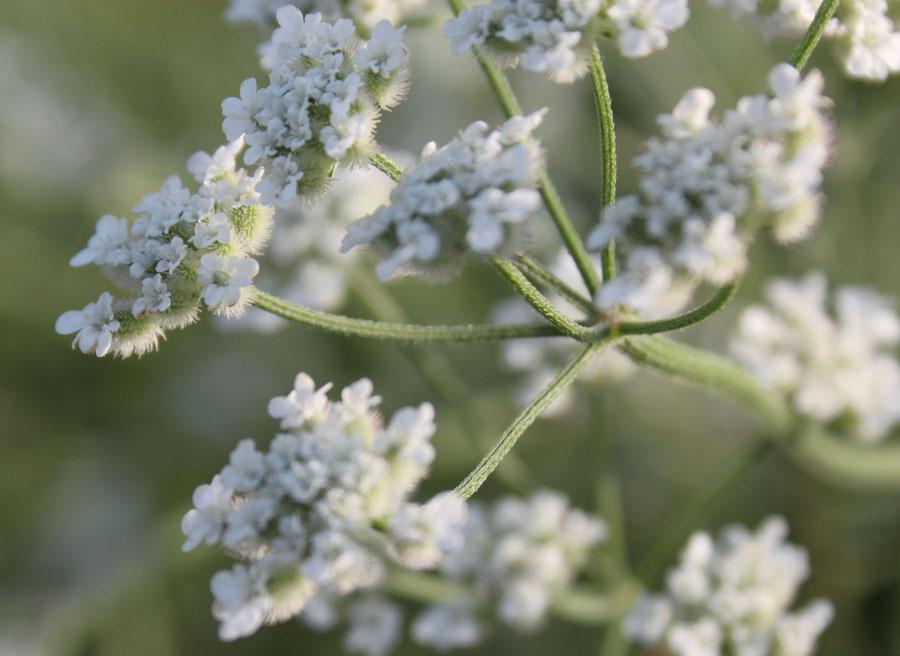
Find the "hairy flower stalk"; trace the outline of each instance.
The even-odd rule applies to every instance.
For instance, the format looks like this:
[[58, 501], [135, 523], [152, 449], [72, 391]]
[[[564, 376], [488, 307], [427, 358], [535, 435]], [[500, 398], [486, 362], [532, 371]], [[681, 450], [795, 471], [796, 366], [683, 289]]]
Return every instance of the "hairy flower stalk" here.
[[570, 82], [584, 75], [587, 70], [591, 45], [596, 37], [603, 35], [616, 39], [621, 53], [628, 58], [643, 57], [668, 46], [668, 33], [682, 27], [689, 17], [688, 3], [684, 0], [614, 0], [608, 3], [598, 0], [575, 2], [571, 0], [494, 0], [490, 3], [465, 8], [444, 24], [444, 35], [451, 39], [451, 51], [457, 55], [473, 47], [505, 66], [519, 66], [530, 71], [545, 72], [558, 82]]
[[693, 535], [682, 553], [679, 565], [668, 572], [666, 593], [642, 596], [624, 621], [624, 630], [631, 639], [648, 646], [660, 645], [674, 656], [716, 656], [726, 649], [737, 656], [812, 656], [818, 637], [831, 621], [834, 611], [829, 601], [815, 600], [801, 610], [789, 612], [799, 586], [809, 575], [808, 557], [804, 549], [785, 543], [787, 524], [782, 518], [774, 517], [766, 520], [755, 533], [742, 526], [729, 526], [716, 542], [703, 531]]
[[634, 161], [641, 174], [638, 193], [622, 197], [604, 209], [601, 220], [588, 239], [588, 249], [603, 250], [614, 238], [620, 244], [621, 268], [616, 279], [605, 282], [594, 298], [598, 308], [610, 311], [623, 305], [645, 316], [665, 316], [684, 305], [699, 282], [722, 286], [734, 281], [747, 267], [747, 249], [757, 231], [768, 228], [780, 241], [798, 241], [806, 236], [819, 217], [821, 172], [828, 159], [831, 129], [823, 112], [828, 103], [821, 94], [823, 79], [815, 70], [803, 79], [794, 67], [784, 63], [773, 68], [768, 77], [771, 94], [745, 97], [717, 123], [708, 118], [715, 96], [708, 89], [698, 88], [687, 92], [671, 113], [658, 117], [664, 137], [650, 140]]
[[262, 203], [256, 189], [263, 171], [253, 176], [235, 166], [235, 157], [244, 145], [241, 138], [218, 149], [212, 156], [199, 151], [188, 160], [188, 168], [200, 185], [196, 194], [183, 187], [178, 175], [167, 179], [159, 191], [146, 195], [133, 210], [137, 216], [130, 225], [127, 219], [107, 215], [100, 218], [86, 248], [70, 259], [71, 266], [98, 265], [118, 289], [115, 293], [105, 292], [82, 310], [66, 311], [55, 323], [59, 334], [76, 334], [72, 346], [101, 357], [109, 353], [123, 357], [154, 350], [167, 329], [180, 328], [196, 321], [203, 305], [215, 314], [230, 317], [242, 314], [257, 293], [252, 282], [260, 267], [250, 255], [260, 253], [271, 232], [273, 209]]
[[340, 402], [327, 399], [330, 384], [317, 388], [310, 376], [300, 373], [290, 394], [270, 400], [269, 414], [280, 421], [281, 430], [264, 453], [257, 450], [254, 440], [243, 439], [232, 453], [229, 464], [206, 485], [199, 486], [194, 494], [194, 506], [182, 520], [186, 552], [201, 543], [221, 545], [241, 563], [214, 575], [211, 586], [215, 601], [212, 612], [221, 623], [219, 634], [224, 641], [252, 634], [263, 624], [282, 621], [299, 614], [316, 595], [339, 596], [380, 583], [389, 560], [416, 569], [434, 567], [461, 538], [460, 527], [465, 517], [465, 502], [454, 493], [439, 494], [423, 505], [408, 500], [413, 490], [425, 476], [436, 452], [429, 442], [435, 428], [431, 404], [398, 410], [385, 424], [377, 409], [382, 399], [372, 394], [372, 384], [365, 378], [342, 390]]
[[481, 255], [512, 255], [526, 243], [528, 219], [540, 206], [540, 197], [534, 186], [542, 170], [542, 154], [531, 134], [543, 118], [545, 110], [530, 115], [513, 117], [491, 132], [483, 121], [473, 123], [441, 149], [433, 141], [425, 146], [419, 163], [404, 169], [401, 183], [391, 192], [391, 204], [381, 206], [373, 213], [350, 224], [342, 247], [345, 251], [360, 245], [369, 245], [380, 260], [376, 272], [379, 278], [386, 279], [401, 273], [412, 273], [439, 280], [455, 274], [462, 264], [462, 256], [469, 250]]
[[369, 41], [361, 45], [356, 39], [353, 22], [343, 18], [332, 24], [324, 22], [320, 13], [304, 15], [295, 7], [289, 5], [278, 9], [277, 16], [279, 25], [266, 49], [265, 65], [270, 69], [267, 86], [259, 88], [254, 77], [242, 82], [239, 98], [227, 98], [222, 104], [224, 133], [229, 140], [243, 135], [248, 146], [243, 156], [246, 165], [264, 167], [265, 173], [259, 187], [265, 201], [289, 208], [299, 199], [318, 195], [327, 188], [336, 166], [365, 164], [375, 151], [374, 132], [381, 111], [397, 104], [405, 95], [408, 82], [408, 53], [401, 41], [403, 28], [394, 29], [389, 21], [382, 21], [375, 28]]

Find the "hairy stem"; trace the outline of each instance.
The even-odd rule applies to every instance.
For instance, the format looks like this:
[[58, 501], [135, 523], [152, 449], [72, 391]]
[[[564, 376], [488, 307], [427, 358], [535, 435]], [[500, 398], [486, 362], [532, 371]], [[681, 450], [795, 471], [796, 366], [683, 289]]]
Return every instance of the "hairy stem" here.
[[801, 71], [807, 63], [810, 56], [822, 37], [828, 22], [835, 12], [839, 4], [839, 0], [823, 0], [818, 9], [809, 27], [791, 56], [789, 62]]
[[559, 336], [559, 332], [551, 326], [540, 324], [497, 325], [481, 324], [445, 325], [425, 325], [385, 322], [351, 318], [320, 311], [294, 304], [263, 292], [259, 292], [254, 302], [257, 307], [289, 320], [343, 335], [404, 342], [461, 342], [490, 341], [523, 337], [538, 337]]
[[521, 271], [534, 281], [544, 285], [555, 292], [589, 316], [595, 315], [598, 311], [589, 300], [558, 277], [536, 260], [525, 254], [520, 254], [515, 258], [515, 263]]
[[586, 347], [541, 391], [532, 403], [528, 406], [514, 419], [491, 450], [456, 488], [455, 492], [467, 499], [472, 496], [499, 465], [525, 431], [540, 415], [575, 379], [578, 375], [591, 361], [598, 354], [606, 347], [606, 343], [600, 342]]
[[511, 261], [492, 256], [491, 261], [504, 279], [537, 311], [561, 332], [577, 340], [582, 341], [585, 335], [591, 331], [568, 317], [557, 308], [545, 297]]
[[402, 168], [400, 167], [387, 157], [380, 153], [378, 153], [370, 157], [370, 161], [376, 168], [384, 173], [394, 181], [398, 183], [402, 181]]
[[[603, 208], [615, 203], [617, 166], [614, 120], [610, 92], [598, 47], [595, 42], [592, 46], [590, 74], [597, 112], [601, 142], [603, 167], [602, 204]], [[603, 281], [608, 281], [615, 277], [615, 240], [610, 240], [601, 253]]]

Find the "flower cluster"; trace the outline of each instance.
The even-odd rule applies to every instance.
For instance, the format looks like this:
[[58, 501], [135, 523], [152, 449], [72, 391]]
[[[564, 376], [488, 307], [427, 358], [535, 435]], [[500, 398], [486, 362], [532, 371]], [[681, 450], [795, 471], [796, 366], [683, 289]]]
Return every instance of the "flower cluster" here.
[[451, 51], [457, 55], [472, 47], [480, 48], [504, 65], [513, 66], [519, 65], [528, 70], [547, 73], [557, 82], [570, 82], [586, 73], [591, 43], [601, 34], [616, 38], [622, 54], [627, 57], [643, 57], [668, 46], [668, 33], [682, 27], [690, 16], [687, 0], [615, 0], [608, 4], [599, 0], [493, 0], [489, 3], [465, 8], [455, 18], [449, 19], [443, 26], [444, 35], [451, 39]]
[[[837, 15], [827, 24], [824, 36], [834, 41], [845, 72], [851, 77], [875, 81], [883, 81], [890, 75], [900, 72], [900, 31], [890, 16], [887, 0], [846, 0], [840, 4]], [[730, 5], [736, 18], [747, 17], [760, 31], [766, 40], [773, 37], [799, 38], [807, 30], [820, 4], [817, 0], [782, 0], [778, 2], [761, 2], [757, 0], [709, 0], [712, 5]]]
[[554, 598], [570, 585], [583, 567], [591, 550], [605, 539], [607, 528], [601, 520], [569, 506], [568, 499], [562, 494], [550, 491], [539, 491], [526, 500], [513, 497], [502, 498], [487, 509], [470, 503], [468, 518], [464, 528], [465, 539], [461, 548], [450, 553], [440, 568], [444, 576], [461, 584], [466, 591], [460, 597], [428, 607], [412, 624], [414, 640], [442, 651], [477, 644], [485, 631], [478, 616], [491, 609], [500, 621], [519, 630], [533, 630], [543, 621]]
[[[554, 598], [564, 593], [586, 562], [589, 551], [605, 539], [606, 527], [601, 520], [570, 507], [565, 496], [557, 492], [541, 491], [524, 500], [514, 497], [506, 497], [488, 506], [469, 502], [463, 541], [447, 554], [441, 569], [446, 580], [440, 583], [441, 593], [449, 593], [445, 601], [431, 604], [415, 618], [410, 627], [414, 641], [441, 651], [475, 646], [482, 641], [490, 627], [489, 616], [495, 614], [505, 624], [523, 632], [537, 627], [545, 617]], [[343, 644], [346, 650], [372, 656], [383, 656], [391, 651], [401, 639], [403, 619], [401, 610], [385, 597], [382, 590], [372, 589], [352, 598], [321, 594], [307, 605], [301, 618], [316, 630], [329, 630], [342, 621], [349, 624]]]
[[772, 96], [760, 95], [741, 98], [735, 109], [726, 111], [720, 124], [709, 119], [715, 95], [703, 87], [687, 91], [671, 113], [658, 117], [665, 138], [650, 139], [633, 162], [640, 172], [639, 193], [622, 197], [604, 211], [600, 222], [588, 238], [588, 249], [602, 249], [610, 240], [622, 238], [624, 261], [622, 274], [600, 287], [594, 301], [603, 311], [624, 305], [645, 315], [667, 314], [686, 302], [695, 286], [702, 281], [717, 285], [729, 283], [746, 268], [748, 246], [758, 228], [769, 228], [780, 241], [794, 241], [805, 237], [819, 217], [821, 172], [829, 157], [830, 127], [823, 112], [829, 101], [822, 94], [823, 76], [815, 70], [802, 79], [797, 69], [787, 64], [778, 64], [767, 76]]
[[[520, 407], [524, 408], [546, 387], [566, 364], [579, 351], [579, 344], [569, 338], [555, 338], [505, 340], [500, 346], [502, 363], [509, 370], [521, 375], [522, 379], [512, 390], [515, 402]], [[577, 380], [589, 383], [603, 381], [621, 381], [631, 376], [637, 368], [627, 357], [614, 349], [607, 349], [584, 369]], [[538, 316], [536, 311], [519, 297], [503, 300], [493, 309], [493, 322], [499, 324], [532, 323]], [[561, 249], [551, 263], [549, 270], [576, 291], [585, 295], [589, 295], [574, 261], [565, 249]], [[569, 410], [574, 400], [574, 389], [571, 385], [563, 391], [542, 414], [543, 417], [559, 416]], [[547, 299], [569, 317], [579, 317], [581, 311], [557, 294], [550, 294]], [[600, 270], [600, 258], [593, 258], [595, 269]]]
[[244, 143], [239, 139], [217, 150], [213, 156], [200, 151], [191, 157], [187, 167], [200, 184], [196, 194], [183, 187], [179, 176], [168, 177], [159, 191], [147, 195], [132, 210], [137, 216], [129, 227], [128, 219], [107, 215], [100, 218], [86, 248], [71, 258], [70, 265], [77, 267], [92, 263], [98, 265], [121, 291], [115, 295], [107, 291], [83, 309], [65, 312], [56, 322], [56, 332], [75, 335], [72, 347], [101, 356], [111, 353], [124, 357], [155, 349], [164, 331], [188, 325], [197, 319], [202, 302], [216, 315], [239, 316], [256, 293], [252, 281], [259, 269], [257, 261], [249, 255], [259, 253], [269, 237], [274, 209], [262, 203], [256, 189], [263, 171], [253, 176], [235, 166], [235, 158]]
[[382, 21], [375, 28], [369, 41], [361, 46], [356, 41], [353, 21], [342, 19], [333, 24], [323, 22], [320, 14], [303, 15], [296, 7], [288, 5], [277, 10], [278, 27], [274, 32], [264, 58], [270, 69], [268, 86], [259, 89], [253, 77], [241, 84], [240, 98], [227, 98], [222, 104], [224, 133], [229, 140], [244, 136], [247, 146], [244, 156], [244, 164], [265, 166], [265, 174], [259, 187], [265, 201], [290, 208], [298, 197], [318, 193], [326, 188], [337, 164], [362, 164], [375, 150], [373, 133], [381, 111], [395, 105], [405, 94], [408, 81], [408, 54], [401, 41], [403, 28], [394, 29], [388, 21]]
[[298, 614], [317, 593], [338, 596], [377, 584], [382, 579], [387, 558], [414, 568], [435, 567], [445, 552], [457, 547], [466, 510], [464, 500], [452, 493], [442, 493], [423, 505], [408, 501], [408, 496], [426, 474], [435, 452], [429, 441], [435, 430], [432, 405], [399, 409], [385, 425], [377, 409], [382, 399], [373, 395], [371, 382], [365, 378], [343, 389], [340, 402], [327, 399], [330, 384], [317, 389], [311, 377], [300, 373], [290, 394], [270, 400], [269, 414], [280, 421], [282, 431], [272, 441], [267, 452], [260, 452], [251, 438], [240, 441], [231, 455], [229, 464], [206, 485], [198, 486], [193, 497], [194, 507], [182, 520], [186, 552], [201, 543], [219, 544], [244, 562], [214, 575], [210, 584], [215, 600], [212, 612], [220, 622], [220, 638], [230, 640], [254, 633], [262, 624], [281, 621]]
[[827, 280], [822, 273], [813, 273], [798, 281], [779, 279], [769, 285], [766, 296], [771, 307], [752, 306], [744, 311], [731, 344], [732, 353], [762, 382], [788, 394], [797, 413], [823, 423], [834, 423], [861, 441], [872, 442], [883, 439], [900, 419], [900, 369], [895, 350], [900, 340], [900, 320], [890, 301], [869, 288], [841, 287], [834, 294], [833, 313], [829, 311]]
[[514, 116], [496, 130], [490, 131], [486, 123], [479, 121], [472, 124], [441, 149], [432, 141], [423, 149], [420, 163], [404, 169], [402, 182], [390, 193], [391, 204], [379, 207], [374, 213], [350, 224], [342, 247], [344, 251], [363, 244], [369, 244], [381, 260], [376, 269], [379, 278], [386, 279], [401, 272], [416, 273], [437, 278], [447, 277], [459, 269], [463, 255], [470, 250], [480, 254], [511, 255], [523, 245], [527, 236], [527, 220], [540, 206], [540, 196], [533, 187], [542, 169], [542, 152], [530, 133], [540, 124], [546, 109], [527, 116]]
[[285, 0], [231, 0], [224, 17], [227, 21], [233, 23], [248, 22], [253, 23], [266, 32], [270, 32], [276, 27], [276, 11], [284, 5], [290, 4], [304, 13], [321, 13], [325, 21], [334, 22], [342, 18], [350, 18], [360, 29], [370, 32], [381, 20], [388, 20], [395, 24], [402, 22], [404, 18], [420, 13], [427, 1], [423, 0], [297, 0], [290, 2]]
[[832, 605], [827, 600], [815, 600], [800, 611], [788, 612], [799, 586], [810, 574], [806, 550], [786, 543], [787, 525], [783, 519], [775, 517], [766, 520], [754, 534], [741, 525], [725, 528], [717, 542], [704, 532], [694, 534], [682, 554], [679, 565], [668, 572], [666, 594], [644, 595], [626, 617], [623, 626], [628, 637], [643, 644], [664, 646], [673, 656], [719, 656], [724, 653], [740, 656], [811, 656], [819, 635], [830, 622], [833, 615]]

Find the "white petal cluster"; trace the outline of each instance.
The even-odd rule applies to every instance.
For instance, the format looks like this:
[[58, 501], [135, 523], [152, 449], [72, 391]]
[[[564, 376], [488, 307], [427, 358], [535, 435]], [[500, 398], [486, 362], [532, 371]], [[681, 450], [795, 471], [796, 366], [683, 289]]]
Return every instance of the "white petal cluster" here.
[[464, 254], [469, 251], [484, 255], [494, 254], [509, 255], [521, 247], [527, 235], [527, 220], [540, 206], [540, 195], [533, 187], [542, 167], [542, 153], [531, 133], [540, 124], [546, 109], [527, 116], [514, 116], [493, 132], [483, 121], [474, 122], [442, 148], [431, 142], [423, 149], [420, 162], [404, 170], [402, 182], [390, 193], [391, 203], [349, 225], [342, 247], [343, 252], [366, 243], [381, 260], [376, 269], [379, 278], [386, 279], [401, 273], [412, 273], [439, 278], [447, 277], [459, 269]]
[[784, 542], [789, 528], [781, 517], [772, 517], [763, 522], [755, 533], [742, 526], [729, 526], [716, 542], [705, 532], [694, 533], [682, 553], [680, 564], [668, 572], [666, 592], [659, 594], [642, 596], [622, 623], [626, 634], [630, 639], [648, 646], [661, 646], [674, 656], [720, 656], [727, 653], [736, 656], [811, 656], [816, 640], [832, 619], [833, 608], [829, 601], [815, 600], [799, 611], [789, 612], [799, 586], [810, 575], [806, 550]]
[[212, 156], [202, 152], [192, 155], [187, 166], [200, 185], [195, 194], [183, 187], [179, 176], [168, 177], [159, 191], [147, 195], [134, 208], [134, 222], [108, 215], [100, 218], [86, 248], [70, 259], [72, 267], [96, 263], [119, 289], [115, 295], [105, 291], [96, 302], [61, 315], [55, 324], [58, 334], [76, 334], [72, 346], [100, 356], [110, 353], [124, 357], [153, 350], [167, 329], [182, 327], [195, 321], [202, 304], [217, 315], [234, 316], [242, 313], [255, 294], [253, 280], [259, 265], [250, 255], [259, 253], [267, 241], [271, 228], [273, 208], [263, 204], [256, 190], [263, 170], [253, 176], [236, 167], [235, 158], [244, 143], [239, 139], [218, 149]]
[[321, 13], [325, 21], [334, 22], [342, 18], [350, 18], [361, 31], [370, 32], [381, 20], [388, 20], [395, 24], [402, 23], [406, 18], [420, 14], [426, 4], [425, 0], [351, 0], [347, 1], [327, 0], [295, 0], [291, 3], [284, 0], [231, 0], [225, 12], [225, 20], [231, 23], [249, 22], [254, 24], [264, 31], [269, 33], [277, 26], [276, 17], [277, 9], [289, 3], [304, 13]]
[[[504, 340], [500, 346], [502, 362], [505, 368], [522, 376], [521, 381], [511, 390], [517, 406], [524, 408], [542, 391], [579, 350], [577, 343], [567, 338], [549, 338], [529, 339]], [[608, 349], [590, 363], [577, 379], [589, 383], [624, 380], [635, 372], [636, 367], [626, 356], [613, 349]], [[537, 313], [518, 296], [503, 301], [496, 306], [492, 314], [494, 323], [503, 324], [529, 323], [537, 319]], [[548, 269], [576, 291], [588, 297], [588, 292], [573, 260], [565, 249], [560, 249]], [[574, 385], [565, 389], [541, 415], [546, 417], [561, 416], [570, 408], [575, 398]], [[568, 317], [579, 320], [581, 312], [564, 298], [556, 294], [549, 294], [548, 299]], [[595, 267], [599, 270], [600, 264], [599, 258], [593, 258]]]
[[616, 0], [608, 4], [598, 0], [492, 0], [491, 3], [464, 8], [457, 17], [448, 19], [443, 26], [444, 35], [451, 40], [451, 51], [457, 55], [472, 47], [480, 48], [503, 65], [518, 66], [531, 71], [544, 72], [557, 82], [570, 82], [586, 73], [590, 44], [599, 34], [615, 38], [623, 55], [627, 57], [643, 57], [668, 46], [668, 33], [682, 27], [690, 16], [687, 0]]
[[395, 104], [404, 95], [408, 80], [408, 54], [400, 39], [404, 28], [395, 29], [385, 20], [376, 26], [369, 41], [362, 45], [357, 42], [353, 22], [343, 18], [332, 24], [323, 21], [320, 13], [304, 15], [295, 7], [288, 5], [277, 10], [278, 26], [267, 49], [267, 62], [271, 69], [267, 86], [259, 88], [254, 78], [247, 79], [241, 85], [239, 98], [226, 98], [222, 104], [224, 133], [229, 140], [243, 135], [247, 145], [243, 158], [247, 166], [262, 165], [266, 171], [258, 188], [265, 201], [290, 208], [298, 198], [321, 192], [327, 187], [336, 165], [363, 163], [375, 150], [373, 133], [381, 111]]
[[[433, 408], [428, 404], [398, 410], [385, 425], [378, 411], [381, 397], [373, 396], [372, 383], [365, 378], [343, 389], [340, 402], [328, 399], [330, 384], [317, 388], [310, 376], [300, 373], [290, 394], [270, 400], [269, 414], [280, 421], [282, 432], [275, 436], [266, 452], [259, 451], [252, 439], [241, 440], [221, 472], [194, 492], [194, 507], [182, 520], [186, 552], [201, 543], [220, 545], [243, 562], [213, 576], [211, 587], [215, 600], [212, 612], [220, 622], [220, 638], [230, 640], [254, 633], [262, 624], [282, 621], [300, 613], [315, 595], [338, 596], [376, 585], [384, 574], [386, 558], [414, 568], [437, 566], [444, 552], [459, 545], [466, 509], [464, 500], [452, 493], [441, 493], [423, 505], [407, 499], [426, 473], [435, 453], [430, 441], [435, 429]], [[362, 626], [347, 640], [358, 647], [389, 632], [385, 625], [397, 623], [374, 612], [360, 611]]]
[[633, 162], [640, 172], [639, 193], [622, 197], [604, 211], [600, 222], [588, 238], [588, 249], [601, 249], [612, 239], [620, 240], [623, 264], [620, 276], [602, 285], [594, 300], [602, 311], [625, 305], [647, 317], [671, 313], [686, 302], [695, 286], [702, 281], [717, 285], [727, 284], [746, 268], [748, 245], [759, 228], [769, 228], [780, 241], [795, 241], [805, 237], [819, 218], [821, 172], [828, 160], [831, 129], [824, 113], [829, 101], [822, 95], [823, 77], [815, 70], [803, 78], [793, 66], [779, 63], [767, 76], [771, 95], [746, 96], [717, 123], [708, 116], [716, 98], [710, 90], [698, 87], [687, 92], [671, 112], [658, 118], [664, 137], [649, 139]]
[[844, 287], [837, 289], [830, 302], [826, 277], [820, 273], [812, 273], [800, 280], [776, 279], [767, 288], [768, 306], [756, 305], [744, 310], [731, 343], [731, 351], [760, 381], [787, 394], [797, 413], [826, 424], [832, 424], [864, 443], [883, 440], [900, 418], [900, 367], [895, 350], [900, 340], [900, 320], [890, 300], [865, 287]]
[[520, 630], [533, 630], [543, 621], [554, 598], [571, 584], [585, 563], [590, 551], [606, 538], [606, 527], [602, 520], [571, 508], [564, 494], [542, 490], [526, 500], [508, 496], [486, 508], [470, 503], [464, 542], [444, 560], [441, 570], [445, 577], [468, 587], [470, 591], [461, 597], [430, 606], [412, 624], [412, 635], [417, 641], [442, 651], [475, 645], [484, 633], [483, 616], [492, 611], [501, 622]]
[[[824, 36], [835, 43], [838, 55], [846, 73], [850, 77], [873, 81], [883, 81], [890, 75], [900, 72], [900, 31], [889, 14], [888, 0], [846, 0], [839, 5], [836, 15], [827, 24]], [[730, 5], [735, 18], [747, 18], [757, 27], [765, 38], [780, 37], [796, 39], [803, 35], [811, 23], [820, 4], [817, 0], [780, 0], [776, 2], [763, 2], [759, 0], [710, 0], [710, 4], [717, 6]]]

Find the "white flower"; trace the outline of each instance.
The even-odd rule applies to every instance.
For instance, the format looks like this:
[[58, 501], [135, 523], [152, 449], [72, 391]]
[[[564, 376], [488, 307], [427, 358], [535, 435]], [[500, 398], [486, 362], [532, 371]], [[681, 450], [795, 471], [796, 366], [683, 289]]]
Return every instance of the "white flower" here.
[[197, 271], [198, 281], [202, 288], [201, 296], [210, 310], [219, 313], [226, 313], [237, 306], [241, 310], [240, 304], [242, 300], [246, 303], [246, 294], [259, 270], [258, 262], [252, 258], [232, 257], [227, 258], [211, 253], [205, 253], [200, 260], [200, 266]]
[[[366, 378], [342, 390], [340, 402], [327, 399], [330, 384], [317, 389], [311, 377], [299, 373], [291, 394], [271, 400], [270, 413], [281, 420], [284, 431], [273, 439], [266, 452], [258, 451], [252, 439], [239, 442], [222, 472], [195, 492], [195, 507], [184, 516], [185, 550], [202, 542], [222, 545], [236, 558], [251, 563], [217, 575], [212, 584], [217, 601], [213, 613], [221, 621], [220, 634], [224, 640], [251, 634], [263, 623], [283, 621], [298, 614], [318, 597], [325, 606], [311, 609], [309, 619], [322, 626], [334, 622], [334, 599], [382, 583], [389, 554], [394, 560], [418, 560], [419, 566], [437, 565], [447, 551], [461, 544], [460, 526], [465, 519], [465, 502], [453, 493], [440, 494], [424, 505], [408, 501], [433, 454], [423, 461], [421, 444], [433, 434], [433, 412], [429, 405], [401, 410], [385, 425], [377, 411], [380, 398], [372, 394], [372, 385]], [[348, 648], [368, 654], [384, 654], [396, 637], [399, 621], [394, 612], [371, 600], [350, 611], [353, 626], [347, 639]]]
[[90, 263], [119, 265], [129, 263], [130, 257], [128, 246], [129, 234], [128, 221], [124, 218], [117, 218], [111, 215], [104, 215], [97, 221], [95, 234], [89, 239], [87, 247], [71, 258], [70, 265], [76, 267]]
[[539, 205], [539, 194], [532, 188], [541, 166], [540, 150], [529, 134], [540, 122], [546, 109], [526, 117], [514, 117], [497, 130], [490, 132], [484, 122], [471, 123], [457, 138], [440, 148], [432, 143], [424, 147], [421, 162], [404, 170], [403, 181], [391, 192], [391, 202], [349, 225], [341, 250], [346, 251], [358, 245], [369, 244], [382, 259], [375, 271], [384, 280], [404, 271], [440, 278], [455, 273], [461, 264], [461, 256], [467, 248], [481, 254], [512, 254], [523, 240], [528, 218]]
[[667, 33], [682, 27], [687, 21], [689, 14], [688, 3], [684, 0], [615, 0], [607, 10], [607, 14], [619, 31], [618, 38], [621, 53], [627, 57], [643, 57], [666, 47], [668, 43]]
[[233, 491], [226, 487], [221, 476], [216, 474], [210, 484], [199, 485], [194, 491], [192, 500], [195, 507], [184, 516], [181, 526], [183, 532], [187, 537], [182, 547], [183, 551], [188, 552], [202, 542], [211, 545], [216, 543], [220, 539], [226, 518], [232, 509], [232, 497]]
[[844, 287], [835, 291], [834, 316], [828, 311], [827, 282], [823, 274], [814, 273], [797, 282], [781, 278], [770, 284], [767, 295], [771, 308], [753, 305], [743, 313], [731, 345], [732, 353], [762, 382], [787, 394], [798, 413], [824, 423], [839, 421], [839, 429], [864, 442], [873, 442], [883, 439], [900, 419], [900, 368], [893, 350], [900, 341], [900, 319], [889, 300], [866, 288]]
[[147, 314], [162, 312], [166, 311], [171, 305], [171, 293], [163, 280], [161, 274], [156, 274], [155, 276], [142, 279], [141, 296], [137, 298], [132, 306], [132, 312], [134, 316], [139, 318]]
[[115, 320], [112, 306], [114, 298], [107, 292], [103, 292], [96, 302], [87, 304], [84, 309], [67, 311], [58, 318], [55, 325], [56, 332], [63, 335], [77, 333], [72, 343], [73, 348], [77, 347], [84, 353], [95, 353], [99, 357], [106, 355], [112, 346], [113, 336], [120, 326], [119, 321]]
[[343, 18], [332, 24], [324, 21], [319, 13], [303, 14], [296, 6], [286, 5], [276, 11], [278, 25], [267, 48], [267, 62], [271, 68], [267, 85], [260, 88], [252, 77], [242, 83], [239, 98], [227, 98], [222, 104], [224, 133], [229, 140], [243, 138], [247, 145], [243, 158], [246, 165], [263, 167], [262, 178], [256, 188], [265, 202], [289, 209], [298, 197], [323, 191], [327, 187], [336, 165], [364, 163], [375, 150], [373, 134], [380, 110], [397, 103], [405, 90], [407, 53], [400, 41], [403, 29], [395, 30], [388, 21], [378, 23], [369, 44], [358, 50], [353, 22]]
[[435, 604], [430, 606], [418, 616], [412, 624], [411, 631], [413, 639], [420, 644], [430, 647], [440, 652], [472, 647], [478, 644], [483, 639], [483, 632], [475, 615], [472, 599], [462, 598], [453, 603]]
[[219, 638], [225, 641], [229, 641], [252, 634], [261, 626], [271, 605], [271, 600], [266, 593], [266, 573], [263, 567], [236, 565], [229, 571], [219, 571], [212, 577], [210, 586], [215, 600], [213, 611], [214, 616], [220, 621]]
[[796, 241], [806, 236], [818, 218], [822, 170], [828, 161], [831, 130], [824, 115], [829, 101], [822, 96], [823, 77], [815, 70], [802, 79], [798, 70], [787, 64], [778, 64], [769, 72], [768, 81], [773, 97], [760, 95], [741, 98], [736, 109], [726, 111], [720, 124], [708, 118], [715, 99], [711, 91], [697, 87], [687, 92], [671, 112], [658, 118], [664, 137], [649, 140], [634, 161], [641, 174], [638, 193], [622, 197], [603, 211], [600, 222], [586, 241], [590, 250], [602, 249], [614, 238], [623, 261], [618, 277], [601, 285], [594, 299], [599, 310], [613, 311], [622, 305], [647, 318], [669, 315], [688, 301], [694, 287], [702, 281], [718, 286], [728, 284], [747, 268], [747, 248], [757, 230], [768, 227], [780, 241]]
[[724, 645], [729, 644], [734, 653], [749, 656], [810, 656], [818, 636], [831, 620], [832, 610], [829, 602], [817, 601], [798, 613], [788, 613], [798, 587], [810, 574], [805, 550], [786, 543], [787, 525], [783, 519], [774, 517], [766, 520], [755, 533], [741, 526], [727, 526], [716, 542], [706, 533], [694, 533], [682, 554], [679, 565], [668, 572], [667, 595], [643, 595], [626, 617], [622, 627], [629, 638], [648, 646], [657, 646], [678, 656], [719, 656]]
[[398, 606], [381, 597], [370, 596], [354, 603], [347, 609], [350, 626], [344, 640], [344, 647], [348, 652], [360, 653], [366, 656], [383, 656], [389, 653], [399, 640], [402, 624], [402, 612]]

